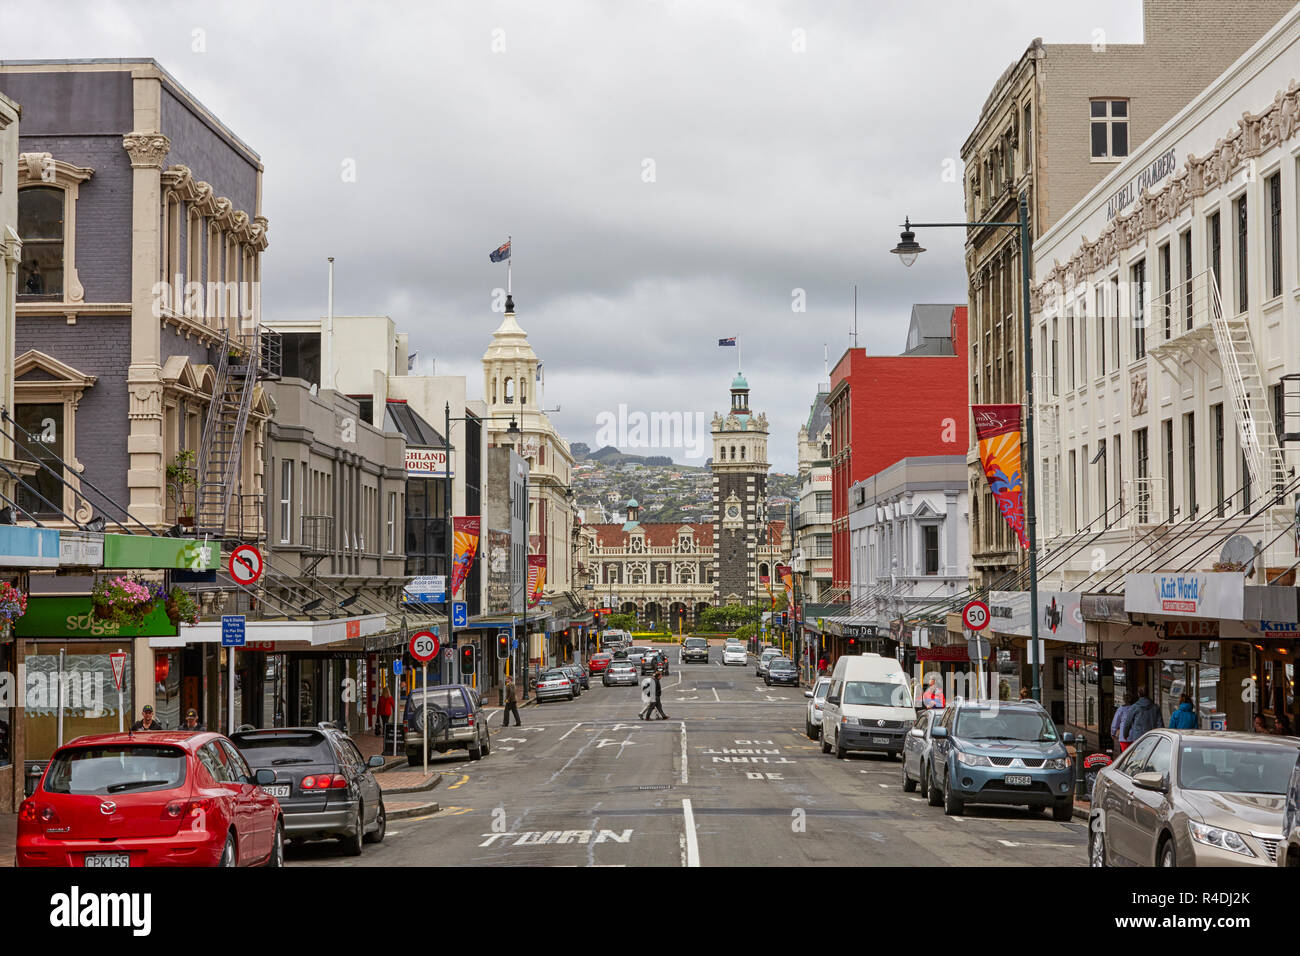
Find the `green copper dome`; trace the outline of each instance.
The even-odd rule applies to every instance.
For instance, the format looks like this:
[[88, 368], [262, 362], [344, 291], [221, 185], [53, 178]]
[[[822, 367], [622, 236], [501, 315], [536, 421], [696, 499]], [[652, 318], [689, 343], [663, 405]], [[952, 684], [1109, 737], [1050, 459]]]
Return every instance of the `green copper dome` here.
[[636, 499], [632, 497], [627, 503], [627, 508], [635, 508], [640, 507]]
[[748, 389], [748, 384], [742, 373], [739, 372], [731, 384], [731, 389]]

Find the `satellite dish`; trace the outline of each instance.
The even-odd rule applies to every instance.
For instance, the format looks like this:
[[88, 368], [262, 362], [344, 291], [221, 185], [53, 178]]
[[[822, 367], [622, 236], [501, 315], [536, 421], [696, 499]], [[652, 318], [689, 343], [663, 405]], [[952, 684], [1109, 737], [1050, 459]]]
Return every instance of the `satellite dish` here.
[[1244, 569], [1249, 567], [1255, 561], [1256, 547], [1246, 535], [1238, 534], [1228, 539], [1221, 550], [1220, 562], [1236, 565]]

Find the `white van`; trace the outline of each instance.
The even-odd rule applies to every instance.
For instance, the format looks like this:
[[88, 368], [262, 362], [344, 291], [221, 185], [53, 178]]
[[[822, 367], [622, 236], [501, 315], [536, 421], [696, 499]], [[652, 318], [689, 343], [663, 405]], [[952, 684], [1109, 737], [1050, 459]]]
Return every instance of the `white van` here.
[[837, 757], [844, 758], [849, 750], [901, 755], [907, 731], [916, 723], [916, 712], [907, 677], [897, 659], [873, 653], [840, 657], [835, 664], [828, 693], [822, 706], [822, 753], [835, 752]]

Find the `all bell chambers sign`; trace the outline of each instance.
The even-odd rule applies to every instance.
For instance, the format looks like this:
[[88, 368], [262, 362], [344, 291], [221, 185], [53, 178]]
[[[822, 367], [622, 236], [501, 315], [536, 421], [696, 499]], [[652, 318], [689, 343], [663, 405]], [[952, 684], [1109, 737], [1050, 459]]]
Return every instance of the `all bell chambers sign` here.
[[176, 636], [178, 628], [170, 622], [162, 602], [157, 603], [140, 627], [120, 626], [114, 622], [96, 618], [90, 596], [64, 597], [47, 597], [29, 596], [27, 611], [17, 622], [14, 632], [18, 638], [60, 638], [71, 639], [92, 638]]

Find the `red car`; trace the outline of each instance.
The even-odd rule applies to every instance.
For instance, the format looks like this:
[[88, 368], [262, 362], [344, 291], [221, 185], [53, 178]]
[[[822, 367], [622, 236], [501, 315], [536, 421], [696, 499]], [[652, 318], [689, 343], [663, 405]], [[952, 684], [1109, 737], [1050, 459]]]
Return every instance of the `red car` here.
[[602, 652], [594, 654], [589, 658], [588, 667], [589, 673], [594, 674], [602, 672], [607, 669], [612, 659], [612, 654]]
[[17, 827], [16, 864], [22, 866], [118, 867], [137, 866], [283, 866], [284, 832], [280, 804], [261, 787], [274, 781], [274, 772], [265, 769], [253, 774], [237, 748], [221, 734], [156, 731], [81, 737], [55, 751], [35, 792], [20, 805]]

